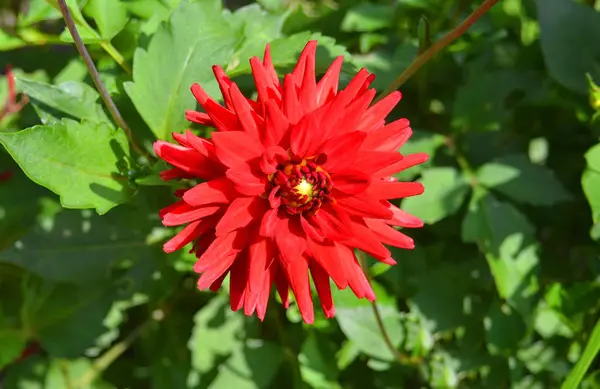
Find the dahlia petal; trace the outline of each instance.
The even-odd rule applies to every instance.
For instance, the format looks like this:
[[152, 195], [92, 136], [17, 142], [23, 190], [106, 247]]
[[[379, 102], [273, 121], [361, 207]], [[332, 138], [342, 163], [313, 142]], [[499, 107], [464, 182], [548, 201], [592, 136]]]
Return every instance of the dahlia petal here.
[[289, 298], [289, 289], [290, 287], [288, 279], [285, 272], [279, 262], [275, 260], [271, 267], [271, 277], [274, 279], [277, 292], [280, 297], [282, 301], [282, 304], [286, 309], [289, 308], [290, 303]]
[[356, 132], [347, 133], [331, 139], [321, 146], [319, 152], [324, 153], [327, 157], [327, 161], [323, 164], [323, 168], [327, 170], [330, 174], [342, 170], [351, 165], [354, 164], [356, 156], [366, 136], [367, 133], [355, 131]]
[[306, 234], [306, 236], [318, 242], [323, 242], [325, 239], [325, 235], [314, 226], [305, 218], [301, 215], [300, 216], [300, 223], [303, 229]]
[[279, 220], [277, 215], [278, 211], [277, 209], [271, 209], [266, 211], [261, 221], [260, 231], [260, 235], [266, 237], [273, 237]]
[[198, 153], [196, 150], [162, 141], [156, 141], [154, 144], [154, 149], [157, 155], [168, 163], [189, 174], [205, 179], [212, 179], [218, 172], [213, 171], [214, 164], [205, 157]]
[[362, 147], [367, 150], [386, 151], [398, 151], [412, 135], [412, 130], [410, 127], [410, 123], [407, 119], [403, 118], [386, 125], [385, 126], [374, 131], [369, 132]]
[[223, 208], [219, 205], [209, 205], [201, 207], [188, 209], [182, 208], [168, 212], [162, 216], [162, 222], [164, 226], [176, 226], [192, 222], [214, 214], [221, 210]]
[[284, 93], [282, 102], [283, 112], [288, 119], [291, 124], [296, 124], [300, 119], [303, 115], [303, 111], [298, 98], [295, 85], [293, 76], [291, 74], [287, 74], [284, 78]]
[[221, 131], [239, 131], [240, 129], [239, 123], [235, 114], [219, 104], [211, 98], [208, 95], [199, 84], [193, 84], [191, 88], [192, 93], [196, 99], [210, 117], [218, 130]]
[[346, 109], [346, 113], [336, 127], [337, 127], [334, 133], [336, 135], [354, 131], [368, 107], [376, 95], [376, 89], [370, 89], [355, 99]]
[[305, 113], [312, 112], [317, 107], [316, 96], [316, 85], [315, 62], [317, 43], [316, 41], [310, 41], [305, 48], [307, 54], [305, 62], [305, 66], [302, 79], [299, 98]]
[[381, 180], [373, 180], [367, 192], [367, 193], [377, 199], [392, 199], [403, 198], [423, 194], [424, 188], [422, 184], [418, 182], [392, 182]]
[[245, 164], [241, 164], [226, 171], [226, 177], [234, 183], [237, 191], [248, 196], [254, 196], [263, 194], [266, 190], [267, 183], [265, 179], [261, 179], [254, 173], [249, 165]]
[[326, 72], [323, 76], [319, 81], [316, 88], [317, 104], [323, 104], [331, 99], [337, 92], [339, 77], [344, 59], [344, 56], [338, 56], [331, 64]]
[[[370, 177], [362, 172], [357, 170], [346, 169], [335, 174], [331, 178], [335, 189], [349, 195], [355, 195], [363, 192], [370, 186]], [[358, 164], [356, 165], [361, 167], [362, 171], [362, 166]]]
[[317, 45], [317, 40], [311, 40], [306, 44], [299, 57], [297, 63], [294, 68], [291, 74], [294, 79], [296, 87], [300, 88], [302, 84], [303, 77], [305, 73], [311, 59], [311, 57], [314, 64], [315, 53]]
[[271, 44], [267, 43], [265, 49], [263, 60], [263, 65], [266, 72], [270, 79], [272, 84], [277, 88], [279, 87], [279, 79], [275, 70], [272, 59], [270, 51], [270, 45]]
[[186, 140], [192, 148], [199, 152], [203, 156], [216, 162], [219, 162], [215, 152], [215, 147], [212, 141], [199, 137], [192, 132], [188, 129], [185, 134], [186, 136]]
[[363, 219], [368, 228], [385, 244], [400, 248], [413, 250], [415, 246], [413, 239], [383, 222], [383, 221], [371, 219]]
[[387, 219], [391, 219], [393, 215], [392, 211], [388, 209], [388, 207], [384, 205], [379, 201], [364, 193], [362, 193], [349, 197], [338, 198], [338, 204], [343, 207], [348, 213], [362, 217]]
[[176, 235], [164, 244], [163, 247], [164, 252], [171, 253], [180, 249], [200, 237], [201, 233], [202, 234], [215, 225], [214, 220], [205, 218], [206, 219], [199, 220], [192, 222], [185, 227]]
[[222, 67], [217, 65], [213, 65], [212, 69], [219, 86], [222, 96], [227, 108], [231, 111], [233, 107], [232, 100], [230, 96], [230, 88], [233, 83], [226, 74]]
[[194, 272], [199, 273], [203, 273], [217, 264], [224, 261], [226, 256], [232, 256], [236, 257], [241, 250], [241, 244], [245, 242], [244, 234], [239, 231], [233, 231], [226, 235], [220, 236], [215, 238], [203, 254], [199, 257], [194, 266]]
[[[263, 285], [257, 300], [256, 309], [257, 316], [262, 322], [265, 316], [269, 300], [270, 293], [273, 282], [275, 277], [273, 276], [274, 272], [270, 268], [263, 280]], [[284, 301], [284, 307], [286, 299], [285, 301], [282, 297], [282, 301]], [[289, 300], [287, 304], [289, 307]], [[272, 268], [275, 269], [275, 267]]]
[[[289, 129], [290, 123], [275, 103], [271, 100], [266, 103], [265, 110], [266, 108], [265, 137], [265, 146], [273, 146], [281, 144]], [[287, 146], [284, 142], [281, 146]]]
[[246, 252], [242, 251], [237, 257], [231, 266], [230, 273], [230, 309], [235, 312], [242, 308], [244, 302], [245, 292], [248, 280], [248, 257]]
[[258, 100], [264, 104], [271, 100], [272, 100], [278, 104], [281, 102], [281, 95], [276, 86], [280, 83], [277, 78], [277, 84], [274, 85], [272, 79], [266, 70], [264, 66], [257, 57], [250, 58], [250, 63], [254, 80], [256, 87], [258, 96]]
[[229, 167], [235, 167], [261, 155], [264, 149], [262, 145], [257, 138], [247, 132], [239, 131], [231, 131], [227, 132], [213, 133], [212, 138], [215, 148], [216, 155], [222, 163]]
[[342, 211], [339, 206], [328, 205], [320, 209], [318, 213], [310, 217], [310, 221], [314, 221], [325, 234], [327, 238], [334, 240], [342, 240], [351, 237], [353, 234], [350, 225], [351, 220], [346, 211]]
[[308, 247], [315, 262], [319, 263], [320, 265], [332, 279], [339, 289], [345, 289], [348, 285], [348, 281], [344, 269], [345, 267], [343, 263], [344, 259], [340, 255], [337, 245], [333, 242], [329, 241], [321, 243], [312, 240], [308, 240]]
[[391, 256], [391, 252], [383, 245], [376, 235], [361, 223], [353, 222], [352, 225], [355, 235], [352, 239], [347, 241], [353, 246], [369, 254], [376, 259], [383, 260]]
[[161, 219], [167, 214], [173, 212], [179, 212], [177, 213], [186, 212], [191, 210], [194, 208], [185, 203], [184, 201], [180, 200], [163, 208], [159, 210], [159, 216]]
[[366, 174], [372, 175], [403, 160], [404, 156], [397, 152], [370, 151], [366, 151], [363, 142], [362, 148], [354, 164], [360, 166], [360, 170]]
[[401, 160], [394, 164], [380, 170], [374, 174], [374, 178], [383, 178], [392, 175], [416, 165], [426, 162], [429, 158], [428, 154], [424, 153], [417, 153], [413, 154], [407, 155]]
[[356, 129], [362, 131], [371, 131], [373, 127], [380, 121], [385, 119], [401, 99], [402, 95], [399, 91], [394, 91], [380, 100], [368, 109], [362, 118], [359, 125]]
[[231, 203], [216, 226], [215, 231], [216, 236], [221, 236], [237, 229], [244, 228], [259, 218], [259, 215], [263, 214], [266, 208], [265, 200], [259, 197], [239, 197], [234, 200]]
[[238, 194], [234, 187], [233, 183], [225, 177], [219, 178], [199, 184], [188, 190], [183, 196], [183, 200], [190, 205], [195, 206], [201, 206], [209, 204], [223, 204], [230, 203]]
[[190, 148], [190, 144], [189, 144], [185, 135], [181, 133], [175, 132], [173, 132], [172, 135], [173, 139], [182, 146]]
[[195, 177], [195, 176], [184, 171], [178, 168], [172, 168], [159, 172], [159, 176], [162, 180], [167, 181], [177, 179], [190, 179]]
[[335, 314], [335, 309], [333, 301], [332, 296], [329, 280], [329, 276], [327, 272], [323, 269], [319, 263], [315, 261], [311, 261], [310, 267], [310, 271], [318, 294], [322, 309], [325, 314], [326, 318], [333, 318]]
[[248, 249], [249, 268], [248, 271], [248, 286], [249, 290], [256, 294], [259, 294], [263, 288], [263, 281], [268, 271], [269, 266], [274, 257], [274, 249], [271, 240], [263, 237], [257, 237], [251, 244]]
[[239, 121], [244, 131], [249, 134], [255, 139], [260, 139], [259, 130], [255, 118], [255, 114], [252, 108], [236, 84], [231, 84], [230, 91], [231, 100]]
[[344, 96], [343, 100], [345, 103], [344, 107], [350, 104], [356, 97], [360, 91], [368, 86], [373, 79], [369, 80], [370, 74], [365, 68], [361, 68], [357, 73], [351, 80], [343, 91], [344, 92]]
[[243, 304], [244, 310], [244, 314], [247, 316], [251, 316], [255, 312], [256, 308], [260, 295], [259, 293], [255, 293], [251, 291], [248, 289], [246, 289], [244, 295], [244, 300]]
[[234, 262], [236, 260], [238, 253], [230, 253], [222, 257], [221, 257], [219, 261], [211, 261], [211, 266], [204, 270], [197, 282], [197, 288], [200, 290], [204, 290], [208, 288], [225, 273]]
[[301, 315], [305, 323], [310, 324], [314, 323], [314, 310], [310, 288], [307, 258], [300, 256], [293, 261], [284, 263], [283, 267], [286, 272]]
[[210, 285], [209, 290], [213, 292], [218, 292], [218, 291], [222, 285], [222, 284], [225, 279], [227, 275], [227, 273], [225, 273]]
[[287, 217], [279, 218], [276, 227], [277, 232], [274, 237], [282, 259], [284, 263], [289, 263], [295, 261], [303, 254], [307, 247], [306, 239], [298, 218], [291, 218]]
[[340, 254], [344, 259], [343, 262], [345, 266], [346, 274], [348, 281], [348, 285], [358, 299], [365, 297], [371, 301], [375, 301], [375, 295], [364, 273], [364, 272], [357, 259], [353, 249], [345, 245], [341, 244], [337, 246]]
[[419, 228], [423, 226], [423, 221], [417, 217], [412, 215], [388, 202], [388, 208], [392, 211], [393, 215], [391, 219], [384, 222], [392, 225], [397, 226], [408, 228]]
[[185, 114], [186, 120], [202, 125], [207, 126], [211, 126], [211, 128], [214, 124], [210, 116], [205, 113], [198, 112], [193, 110], [186, 110]]
[[297, 125], [293, 126], [290, 132], [290, 144], [292, 152], [297, 156], [303, 158], [307, 156], [314, 155], [320, 142], [319, 138], [314, 136], [314, 129], [319, 127], [315, 119], [314, 115], [306, 115], [299, 121]]

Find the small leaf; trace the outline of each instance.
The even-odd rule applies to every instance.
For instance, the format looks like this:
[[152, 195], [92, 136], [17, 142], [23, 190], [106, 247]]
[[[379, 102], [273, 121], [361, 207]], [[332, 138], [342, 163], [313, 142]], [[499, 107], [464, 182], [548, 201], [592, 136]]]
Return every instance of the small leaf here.
[[298, 359], [300, 363], [300, 371], [304, 382], [308, 383], [313, 389], [332, 389], [341, 388], [339, 384], [336, 382], [339, 372], [335, 362], [335, 345], [328, 342], [326, 338], [322, 338], [312, 331], [303, 343]]
[[[359, 350], [368, 355], [387, 361], [392, 361], [396, 359], [384, 341], [370, 302], [365, 299], [357, 299], [349, 289], [335, 290], [333, 294], [336, 307], [336, 318], [342, 331], [356, 346]], [[377, 296], [378, 307], [384, 326], [388, 332], [392, 344], [397, 348], [404, 339], [404, 327], [402, 326], [400, 314], [397, 309], [393, 298], [385, 293], [384, 289], [372, 281], [372, 286]]]
[[183, 2], [173, 13], [169, 23], [161, 28], [152, 38], [146, 50], [139, 48], [135, 52], [133, 71], [133, 82], [124, 83], [125, 89], [142, 117], [158, 139], [166, 139], [170, 137], [171, 132], [181, 132], [186, 128], [185, 109], [195, 109], [196, 103], [189, 89], [194, 82], [200, 83], [209, 95], [216, 97], [219, 89], [211, 68], [214, 63], [225, 67], [233, 54], [233, 49], [239, 37], [232, 26], [224, 19], [220, 1], [207, 0], [193, 3]]
[[114, 207], [129, 200], [133, 194], [133, 190], [129, 187], [127, 177], [120, 175], [119, 165], [125, 163], [129, 153], [127, 140], [123, 132], [112, 129], [106, 124], [93, 124], [89, 122], [78, 123], [68, 119], [49, 125], [40, 125], [15, 133], [0, 133], [0, 142], [7, 150], [31, 180], [49, 189], [60, 196], [62, 205], [67, 208], [74, 208], [78, 209], [93, 208], [100, 214], [104, 214]]
[[585, 156], [587, 163], [587, 168], [584, 172], [581, 180], [583, 190], [589, 202], [592, 213], [592, 219], [594, 226], [591, 231], [592, 238], [598, 240], [600, 239], [600, 144], [589, 149]]
[[[600, 46], [596, 43], [600, 38], [600, 14], [591, 7], [583, 5], [571, 0], [537, 0], [537, 11], [541, 34], [541, 46], [545, 61], [551, 76], [562, 85], [572, 90], [583, 94], [587, 93], [586, 72], [590, 74], [595, 81], [600, 81]], [[571, 60], [578, 57], [577, 61]]]
[[424, 172], [422, 178], [419, 180], [425, 188], [425, 192], [421, 195], [407, 198], [402, 201], [402, 208], [406, 211], [420, 218], [426, 223], [432, 224], [446, 217], [455, 213], [460, 207], [463, 202], [469, 186], [466, 180], [456, 169], [449, 167], [442, 167], [438, 168], [432, 168]]
[[538, 246], [533, 236], [534, 229], [525, 216], [510, 204], [498, 200], [491, 194], [480, 188], [474, 193], [469, 205], [469, 209], [462, 226], [462, 235], [464, 242], [476, 242], [485, 255], [494, 278], [499, 295], [506, 300], [525, 317], [529, 316], [533, 307], [533, 300], [539, 288], [538, 281], [538, 276], [540, 269], [540, 263], [538, 255]]
[[359, 4], [349, 9], [344, 18], [341, 25], [341, 30], [347, 32], [368, 32], [378, 30], [387, 27], [391, 24], [394, 13], [394, 9], [388, 5], [381, 4], [359, 3]]
[[119, 33], [125, 26], [127, 22], [127, 10], [124, 4], [119, 0], [89, 0], [86, 4], [83, 10], [86, 16], [93, 18], [98, 28], [103, 40], [109, 41]]
[[579, 385], [591, 365], [600, 351], [600, 320], [598, 320], [589, 338], [583, 353], [581, 357], [561, 387], [561, 389], [575, 389], [579, 388]]
[[[44, 124], [50, 124], [64, 116], [82, 120], [84, 119], [94, 123], [111, 123], [102, 108], [97, 102], [99, 96], [95, 89], [88, 85], [80, 82], [71, 81], [55, 86], [41, 82], [19, 78], [17, 81], [22, 90], [31, 100]], [[59, 111], [62, 115], [56, 115]]]
[[477, 178], [480, 183], [488, 188], [501, 192], [517, 201], [534, 205], [547, 206], [556, 204], [563, 201], [570, 199], [570, 196], [562, 184], [548, 168], [531, 163], [525, 155], [512, 155], [499, 158], [482, 166], [477, 173]]
[[487, 347], [491, 354], [496, 354], [501, 353], [509, 356], [519, 349], [518, 344], [525, 335], [526, 327], [520, 315], [509, 306], [496, 301], [490, 308], [484, 320], [484, 324], [486, 332], [486, 337]]

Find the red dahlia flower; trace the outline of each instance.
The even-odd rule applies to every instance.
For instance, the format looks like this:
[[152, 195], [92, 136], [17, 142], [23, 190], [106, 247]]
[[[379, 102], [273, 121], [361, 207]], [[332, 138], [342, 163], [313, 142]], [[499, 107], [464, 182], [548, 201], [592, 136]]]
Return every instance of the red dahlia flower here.
[[244, 308], [246, 316], [256, 312], [260, 320], [264, 318], [271, 288], [274, 284], [286, 308], [289, 304], [288, 292], [291, 287], [304, 322], [311, 323], [314, 319], [309, 270], [326, 317], [332, 317], [334, 313], [329, 277], [340, 290], [349, 286], [358, 298], [376, 299], [374, 293], [357, 260], [354, 250], [358, 249], [387, 264], [396, 264], [385, 244], [408, 249], [414, 248], [413, 240], [392, 227], [422, 227], [422, 221], [391, 204], [389, 200], [422, 194], [423, 188], [419, 182], [398, 182], [390, 176], [406, 168], [427, 161], [428, 156], [423, 153], [404, 156], [397, 152], [412, 134], [408, 120], [402, 119], [386, 124], [385, 118], [399, 101], [402, 95], [396, 91], [370, 107], [376, 92], [368, 87], [375, 77], [362, 68], [343, 91], [336, 90], [343, 57], [337, 57], [318, 83], [315, 76], [315, 40], [306, 45], [292, 73], [285, 75], [281, 83], [274, 69], [268, 45], [262, 62], [255, 56], [250, 62], [258, 95], [256, 100], [247, 99], [219, 66], [213, 67], [225, 104], [221, 105], [207, 95], [200, 85], [193, 85], [191, 91], [206, 113], [186, 111], [187, 120], [216, 128], [210, 140], [199, 138], [189, 131], [172, 134], [179, 146], [159, 140], [153, 145], [157, 155], [174, 167], [161, 173], [163, 179], [196, 178], [206, 181], [177, 194], [182, 199], [160, 211], [164, 226], [187, 225], [163, 247], [166, 252], [173, 252], [194, 241], [192, 250], [198, 258], [193, 270], [199, 273], [198, 288], [217, 291], [226, 275], [230, 274], [230, 303], [233, 310]]

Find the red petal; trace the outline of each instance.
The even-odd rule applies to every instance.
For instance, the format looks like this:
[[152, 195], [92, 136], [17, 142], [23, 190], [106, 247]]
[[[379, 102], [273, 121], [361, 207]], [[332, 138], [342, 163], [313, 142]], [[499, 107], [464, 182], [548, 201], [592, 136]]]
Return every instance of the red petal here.
[[314, 155], [318, 146], [320, 145], [321, 141], [319, 138], [314, 136], [315, 129], [318, 129], [318, 123], [315, 122], [315, 115], [305, 115], [297, 125], [293, 126], [290, 132], [290, 144], [292, 152], [297, 156], [302, 158], [309, 156]]
[[388, 203], [388, 207], [393, 212], [393, 216], [390, 220], [386, 220], [386, 223], [397, 226], [408, 228], [419, 228], [423, 226], [423, 222], [419, 218], [408, 213], [404, 211], [390, 203]]
[[303, 115], [303, 111], [301, 106], [296, 92], [296, 88], [292, 74], [288, 74], [284, 77], [283, 98], [282, 106], [283, 108], [283, 112], [290, 122], [290, 123], [294, 124], [298, 122]]
[[263, 288], [263, 281], [267, 274], [269, 266], [274, 258], [274, 248], [269, 238], [257, 237], [249, 247], [248, 250], [249, 261], [248, 284], [249, 290], [254, 293], [259, 294]]
[[260, 195], [266, 192], [267, 186], [266, 177], [260, 178], [254, 173], [249, 165], [245, 164], [241, 164], [231, 169], [227, 170], [226, 175], [228, 179], [232, 181], [235, 185], [236, 190], [245, 195], [252, 196]]
[[194, 96], [210, 117], [219, 131], [239, 131], [240, 129], [236, 115], [210, 98], [199, 84], [192, 84], [191, 90]]
[[275, 285], [278, 293], [282, 301], [284, 308], [289, 308], [289, 283], [285, 273], [278, 261], [275, 261], [271, 267], [271, 276], [275, 281]]
[[300, 216], [300, 223], [304, 231], [308, 237], [318, 242], [322, 242], [325, 240], [325, 236], [318, 228], [313, 225], [305, 218], [301, 215]]
[[425, 153], [416, 153], [405, 156], [401, 161], [382, 169], [375, 174], [374, 175], [375, 178], [382, 178], [390, 176], [399, 172], [407, 169], [418, 164], [426, 162], [430, 157]]
[[217, 179], [199, 184], [187, 191], [183, 196], [183, 200], [187, 203], [193, 206], [200, 206], [213, 203], [219, 204], [231, 202], [238, 194], [234, 187], [233, 183], [228, 179], [224, 177]]
[[254, 221], [258, 221], [261, 215], [265, 212], [266, 208], [265, 200], [259, 197], [238, 197], [231, 203], [216, 226], [215, 235], [221, 236], [237, 229], [244, 228]]
[[207, 206], [188, 209], [180, 208], [167, 213], [162, 216], [162, 222], [164, 226], [176, 226], [188, 223], [214, 214], [221, 210], [222, 207], [219, 205], [211, 205]]
[[364, 142], [361, 149], [354, 164], [355, 166], [359, 166], [361, 171], [368, 175], [372, 175], [378, 172], [403, 160], [403, 155], [398, 152], [369, 151], [365, 151]]
[[374, 131], [368, 133], [368, 135], [363, 145], [364, 149], [383, 151], [397, 151], [412, 136], [412, 130], [410, 127], [410, 122], [406, 119], [402, 118]]
[[352, 227], [355, 235], [353, 239], [349, 241], [353, 246], [369, 254], [377, 259], [384, 259], [390, 257], [391, 255], [390, 251], [381, 243], [377, 236], [366, 227], [363, 222], [352, 221]]
[[168, 163], [176, 167], [189, 174], [205, 179], [213, 179], [219, 172], [215, 171], [213, 163], [195, 150], [190, 148], [162, 141], [156, 141], [154, 144], [154, 149], [157, 155]]
[[319, 263], [315, 261], [311, 261], [310, 270], [321, 304], [321, 306], [327, 318], [333, 318], [335, 314], [335, 309], [330, 288], [329, 277], [326, 271], [321, 267]]
[[197, 123], [201, 125], [212, 127], [214, 126], [214, 124], [210, 116], [205, 113], [198, 112], [193, 110], [186, 110], [185, 115], [187, 120], [191, 122]]
[[350, 197], [338, 198], [338, 204], [343, 207], [348, 213], [363, 217], [382, 219], [391, 219], [393, 214], [386, 205], [384, 205], [379, 201], [366, 194], [359, 194]]
[[[266, 105], [265, 139], [265, 146], [271, 146], [280, 145], [285, 136], [288, 131], [290, 124], [288, 120], [281, 111], [274, 101], [270, 100]], [[281, 146], [286, 146], [284, 142]]]
[[392, 182], [381, 180], [374, 180], [371, 184], [367, 192], [370, 195], [377, 199], [390, 199], [403, 198], [418, 195], [423, 193], [424, 189], [423, 184], [416, 182]]
[[215, 238], [203, 254], [199, 257], [194, 266], [194, 272], [198, 273], [202, 273], [224, 260], [226, 256], [236, 256], [241, 250], [246, 241], [246, 237], [245, 233], [238, 231], [234, 231], [226, 235]]
[[311, 294], [309, 280], [307, 259], [301, 256], [290, 262], [285, 263], [283, 267], [287, 274], [288, 279], [301, 315], [305, 323], [310, 324], [314, 323], [314, 311]]
[[316, 95], [317, 97], [317, 104], [321, 105], [332, 98], [337, 92], [339, 77], [341, 70], [344, 58], [343, 56], [338, 56], [332, 63], [326, 72], [323, 76], [319, 81], [317, 85]]
[[415, 245], [413, 239], [407, 236], [394, 228], [389, 226], [382, 221], [371, 219], [365, 219], [364, 221], [369, 229], [384, 243], [393, 246], [406, 249], [414, 249]]
[[375, 125], [386, 118], [401, 99], [402, 95], [399, 91], [394, 91], [379, 101], [367, 110], [356, 130], [366, 131], [369, 132], [373, 130]]
[[232, 84], [230, 91], [232, 102], [239, 121], [244, 131], [251, 135], [255, 139], [260, 140], [259, 131], [255, 117], [256, 114], [246, 99], [241, 92], [236, 84]]
[[197, 282], [197, 286], [199, 290], [204, 290], [208, 288], [216, 281], [226, 272], [236, 259], [238, 254], [237, 253], [230, 253], [221, 257], [220, 257], [218, 261], [211, 261], [211, 266], [206, 268]]
[[316, 86], [315, 63], [315, 59], [317, 43], [316, 41], [309, 41], [306, 46], [303, 53], [306, 52], [305, 68], [304, 69], [299, 99], [304, 109], [305, 114], [312, 111], [317, 107], [316, 100]]
[[230, 273], [230, 308], [234, 312], [242, 308], [244, 302], [245, 292], [248, 280], [248, 254], [244, 251], [242, 251], [231, 266]]
[[280, 83], [279, 84], [279, 79], [273, 65], [272, 58], [270, 52], [270, 44], [267, 43], [265, 49], [263, 60], [263, 64], [265, 71], [269, 77], [272, 84], [275, 88], [279, 87]]
[[266, 237], [273, 237], [279, 220], [277, 215], [278, 211], [277, 209], [271, 209], [266, 211], [262, 219], [260, 229], [260, 235]]
[[[352, 195], [360, 193], [365, 191], [369, 187], [370, 183], [370, 177], [360, 171], [356, 170], [345, 169], [343, 171], [336, 173], [332, 176], [333, 187], [337, 190]], [[358, 164], [355, 166], [361, 166], [362, 171], [362, 166]]]
[[221, 162], [229, 167], [234, 167], [251, 159], [259, 157], [264, 150], [262, 145], [258, 139], [246, 132], [240, 131], [231, 131], [227, 132], [212, 133], [212, 139], [215, 146], [215, 152]]
[[356, 132], [347, 133], [329, 140], [321, 147], [318, 153], [325, 153], [327, 156], [327, 160], [323, 166], [330, 174], [342, 170], [351, 165], [355, 162], [357, 152], [358, 152], [366, 136], [365, 132]]
[[176, 235], [163, 245], [163, 250], [167, 253], [171, 253], [182, 248], [186, 245], [194, 240], [214, 226], [216, 220], [209, 218], [204, 218], [204, 219], [192, 222]]
[[229, 78], [221, 67], [217, 65], [213, 65], [212, 69], [216, 79], [219, 85], [220, 90], [227, 108], [232, 109], [233, 105], [229, 93], [230, 88], [233, 83]]
[[299, 219], [297, 218], [288, 217], [288, 215], [285, 215], [278, 220], [276, 228], [277, 231], [274, 235], [279, 252], [283, 261], [289, 263], [298, 259], [306, 249], [307, 245], [304, 233], [300, 225]]
[[327, 242], [321, 243], [310, 240], [308, 240], [308, 244], [311, 254], [315, 261], [319, 263], [323, 269], [327, 272], [339, 289], [345, 289], [348, 285], [348, 281], [344, 270], [345, 266], [342, 262], [345, 259], [340, 257], [340, 252], [334, 242]]

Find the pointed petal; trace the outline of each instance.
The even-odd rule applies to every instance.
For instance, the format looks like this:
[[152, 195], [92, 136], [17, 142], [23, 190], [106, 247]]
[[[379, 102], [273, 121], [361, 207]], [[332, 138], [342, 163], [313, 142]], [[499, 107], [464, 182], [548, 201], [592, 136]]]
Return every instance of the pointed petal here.
[[326, 72], [323, 76], [319, 81], [317, 85], [316, 96], [317, 94], [317, 104], [321, 105], [332, 98], [337, 92], [339, 77], [341, 70], [344, 58], [343, 56], [338, 56], [332, 63]]
[[322, 243], [311, 240], [308, 240], [308, 247], [312, 256], [320, 265], [332, 279], [339, 289], [345, 289], [348, 285], [348, 281], [344, 269], [343, 258], [340, 257], [340, 253], [335, 243], [327, 241]]
[[356, 164], [361, 167], [361, 171], [349, 169], [346, 169], [337, 173], [331, 177], [334, 189], [350, 195], [358, 194], [364, 192], [369, 186], [371, 181], [369, 176], [363, 173], [362, 165]]
[[188, 209], [180, 208], [167, 213], [162, 216], [162, 222], [164, 226], [176, 226], [192, 222], [214, 214], [218, 212], [222, 209], [222, 205], [208, 205], [201, 207], [195, 208], [189, 207]]
[[171, 253], [180, 249], [196, 239], [210, 229], [214, 227], [215, 223], [215, 219], [209, 218], [205, 218], [201, 220], [195, 221], [189, 224], [181, 231], [167, 242], [163, 246], [163, 250], [167, 253]]
[[216, 236], [222, 236], [234, 230], [246, 227], [254, 221], [258, 221], [266, 209], [266, 204], [265, 200], [259, 197], [238, 197], [230, 204], [221, 219], [216, 226], [215, 232]]
[[240, 164], [260, 156], [264, 150], [263, 146], [257, 138], [247, 132], [241, 131], [231, 131], [227, 132], [216, 132], [212, 134], [212, 139], [215, 146], [215, 152], [221, 162], [229, 167], [235, 167]]
[[293, 292], [301, 315], [305, 323], [310, 324], [314, 323], [314, 311], [311, 294], [309, 280], [307, 259], [303, 256], [301, 256], [290, 262], [285, 263], [283, 267], [286, 272], [291, 288]]
[[387, 177], [407, 169], [418, 164], [426, 162], [429, 158], [428, 154], [424, 153], [417, 153], [413, 154], [407, 155], [401, 160], [387, 167], [380, 170], [374, 174], [374, 178], [382, 178]]
[[335, 309], [334, 305], [330, 286], [328, 273], [321, 267], [319, 263], [315, 261], [311, 261], [310, 270], [317, 292], [324, 313], [327, 318], [333, 318], [335, 314]]
[[379, 101], [369, 108], [363, 117], [357, 129], [358, 130], [370, 132], [376, 124], [385, 119], [401, 99], [402, 95], [399, 91], [394, 91]]
[[410, 122], [406, 119], [402, 118], [386, 125], [384, 127], [368, 133], [368, 135], [363, 145], [363, 148], [368, 150], [387, 151], [398, 151], [412, 135], [412, 130], [410, 127]]
[[201, 206], [209, 204], [223, 204], [230, 203], [235, 197], [239, 195], [235, 189], [233, 183], [225, 177], [222, 177], [217, 179], [201, 183], [190, 189], [183, 195], [183, 200], [187, 203], [193, 206]]
[[356, 132], [347, 133], [331, 139], [321, 146], [318, 153], [323, 153], [327, 156], [327, 160], [323, 166], [330, 174], [340, 171], [353, 164], [356, 158], [357, 153], [361, 147], [362, 143], [366, 137], [366, 133], [354, 131]]
[[378, 220], [370, 219], [365, 219], [365, 223], [370, 230], [385, 244], [405, 249], [414, 249], [415, 245], [413, 239], [407, 236], [394, 228], [389, 226], [382, 221]]
[[373, 180], [367, 192], [367, 193], [375, 199], [392, 199], [403, 198], [418, 195], [424, 193], [424, 188], [422, 184], [418, 182], [392, 182], [381, 180]]
[[419, 228], [423, 226], [422, 220], [417, 217], [410, 214], [404, 211], [390, 203], [388, 203], [388, 208], [392, 211], [393, 215], [391, 219], [386, 221], [387, 224], [408, 228]]

